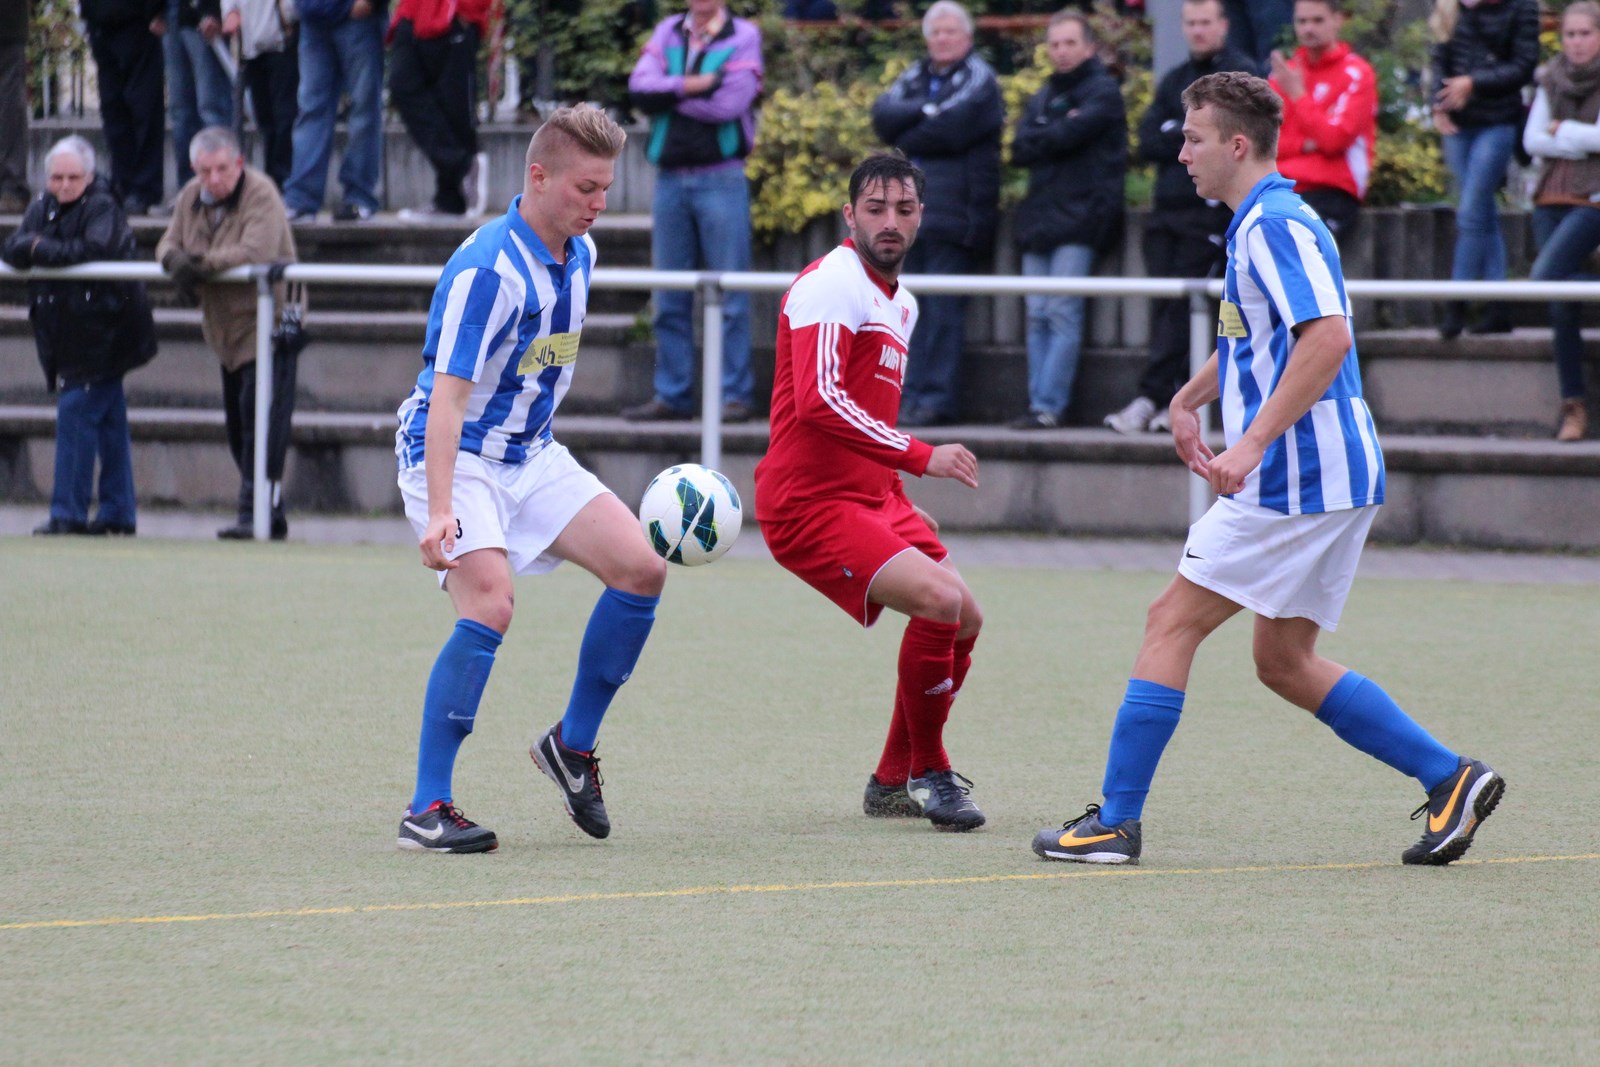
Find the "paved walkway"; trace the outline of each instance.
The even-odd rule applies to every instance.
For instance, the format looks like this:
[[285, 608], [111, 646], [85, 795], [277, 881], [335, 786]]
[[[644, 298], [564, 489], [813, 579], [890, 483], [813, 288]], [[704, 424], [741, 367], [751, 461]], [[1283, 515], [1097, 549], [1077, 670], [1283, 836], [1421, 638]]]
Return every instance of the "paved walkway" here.
[[[1373, 545], [1364, 551], [1360, 573], [1363, 578], [1392, 578], [1482, 582], [1600, 585], [1600, 556], [1474, 551]], [[945, 539], [958, 562], [1017, 567], [1173, 572], [1182, 544], [1175, 540], [1124, 540], [1013, 535], [957, 534]], [[400, 517], [295, 516], [291, 519], [291, 541], [312, 544], [370, 544], [412, 546], [415, 540], [407, 523]], [[230, 516], [224, 514], [146, 509], [138, 517], [141, 538], [210, 541], [219, 527], [229, 524]], [[26, 536], [47, 516], [45, 507], [0, 504], [0, 537]], [[739, 558], [763, 558], [767, 554], [759, 537], [742, 537], [731, 552]]]

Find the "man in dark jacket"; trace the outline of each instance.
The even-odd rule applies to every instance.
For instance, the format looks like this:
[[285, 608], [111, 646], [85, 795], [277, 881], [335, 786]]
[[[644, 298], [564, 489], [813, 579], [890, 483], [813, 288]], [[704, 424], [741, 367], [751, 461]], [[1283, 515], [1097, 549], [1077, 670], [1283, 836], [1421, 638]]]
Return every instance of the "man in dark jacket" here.
[[[58, 394], [54, 481], [48, 521], [34, 530], [37, 535], [135, 533], [136, 506], [123, 375], [151, 359], [157, 350], [153, 321], [143, 283], [75, 280], [30, 282], [30, 317], [48, 389]], [[5, 240], [0, 256], [17, 270], [68, 266], [98, 260], [126, 260], [134, 257], [137, 245], [119, 204], [106, 183], [95, 178], [95, 150], [76, 134], [56, 143], [44, 157], [48, 191], [30, 205], [17, 231]], [[92, 521], [88, 518], [97, 458], [100, 464], [98, 513]]]
[[[1016, 128], [1012, 150], [1013, 164], [1029, 168], [1029, 192], [1015, 214], [1015, 233], [1024, 275], [1034, 277], [1083, 277], [1089, 273], [1095, 253], [1120, 230], [1127, 151], [1126, 111], [1118, 84], [1095, 55], [1097, 39], [1086, 17], [1075, 11], [1060, 11], [1050, 19], [1045, 42], [1055, 72], [1028, 104]], [[1080, 353], [1085, 300], [1080, 296], [1027, 295], [1028, 410], [1010, 424], [1014, 429], [1039, 429], [1059, 426], [1070, 402]]]
[[[964, 8], [951, 0], [939, 0], [928, 8], [922, 24], [929, 55], [906, 71], [872, 106], [872, 122], [878, 137], [920, 165], [926, 176], [924, 224], [905, 261], [907, 273], [952, 275], [971, 274], [992, 245], [998, 210], [1000, 143], [1004, 118], [1001, 92], [992, 69], [972, 51], [973, 22]], [[964, 338], [965, 296], [927, 295], [920, 299], [920, 314], [909, 348], [899, 426], [920, 427], [956, 421], [960, 404], [960, 375]]]
[[[1181, 93], [1197, 78], [1220, 71], [1256, 71], [1252, 59], [1227, 47], [1228, 24], [1220, 0], [1186, 0], [1181, 6], [1183, 31], [1191, 58], [1162, 77], [1138, 130], [1137, 159], [1157, 165], [1152, 211], [1143, 236], [1143, 260], [1148, 275], [1203, 278], [1220, 274], [1225, 260], [1224, 235], [1232, 216], [1224, 204], [1199, 198], [1185, 167], [1177, 161], [1183, 146]], [[1166, 409], [1176, 391], [1189, 378], [1189, 330], [1186, 300], [1155, 301], [1151, 321], [1150, 356], [1139, 385], [1139, 393], [1126, 407], [1103, 420], [1108, 427], [1125, 434], [1168, 429]]]
[[165, 122], [161, 36], [166, 32], [165, 0], [79, 0], [97, 70], [102, 123], [111, 158], [111, 179], [128, 215], [140, 214], [162, 201], [163, 185], [162, 153]]

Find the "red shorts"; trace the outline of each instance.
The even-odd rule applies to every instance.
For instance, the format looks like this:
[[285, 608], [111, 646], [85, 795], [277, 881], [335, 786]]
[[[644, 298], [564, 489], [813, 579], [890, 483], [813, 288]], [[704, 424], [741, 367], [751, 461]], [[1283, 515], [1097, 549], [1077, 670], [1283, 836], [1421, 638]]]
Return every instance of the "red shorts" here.
[[894, 494], [878, 506], [822, 501], [811, 506], [803, 518], [762, 521], [760, 531], [775, 561], [827, 597], [864, 626], [872, 626], [884, 607], [868, 600], [869, 585], [890, 559], [911, 548], [938, 562], [942, 562], [949, 553], [903, 495]]

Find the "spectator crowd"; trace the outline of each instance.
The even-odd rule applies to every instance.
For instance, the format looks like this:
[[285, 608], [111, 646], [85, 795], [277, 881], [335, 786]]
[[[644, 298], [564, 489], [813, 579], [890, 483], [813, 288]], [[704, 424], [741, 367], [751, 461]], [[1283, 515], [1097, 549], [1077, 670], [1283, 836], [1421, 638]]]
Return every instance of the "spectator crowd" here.
[[[253, 374], [242, 338], [255, 336], [253, 300], [205, 281], [227, 263], [293, 259], [292, 225], [313, 222], [328, 207], [335, 223], [364, 223], [381, 209], [385, 94], [435, 177], [432, 199], [399, 212], [401, 220], [472, 217], [486, 210], [487, 161], [478, 144], [478, 67], [492, 0], [78, 0], [97, 73], [108, 168], [96, 175], [94, 151], [78, 138], [50, 150], [51, 188], [30, 204], [25, 178], [26, 85], [14, 60], [0, 63], [0, 211], [30, 213], [5, 255], [15, 265], [74, 262], [54, 244], [74, 225], [94, 235], [69, 247], [122, 256], [128, 215], [172, 216], [160, 260], [205, 308], [206, 339], [221, 357], [230, 442], [244, 480], [234, 537], [250, 528], [250, 459], [242, 442], [252, 411]], [[1089, 16], [1075, 4], [1050, 17], [1042, 35], [1050, 71], [1009, 127], [997, 74], [976, 50], [974, 17], [956, 0], [935, 0], [919, 17], [925, 48], [869, 108], [879, 142], [914, 162], [926, 176], [924, 225], [905, 262], [908, 274], [972, 275], [992, 264], [1004, 163], [1026, 172], [1026, 190], [1011, 219], [1023, 276], [1085, 278], [1121, 238], [1127, 167], [1153, 166], [1153, 196], [1140, 250], [1147, 273], [1190, 278], [1220, 277], [1230, 211], [1200, 197], [1182, 163], [1185, 87], [1219, 70], [1261, 74], [1284, 103], [1277, 167], [1341, 242], [1356, 234], [1374, 170], [1380, 85], [1371, 65], [1345, 41], [1343, 0], [1181, 0], [1184, 60], [1162, 74], [1131, 135], [1122, 92]], [[1496, 199], [1518, 147], [1540, 165], [1533, 217], [1539, 279], [1579, 279], [1600, 240], [1600, 5], [1580, 0], [1563, 9], [1559, 54], [1541, 66], [1539, 0], [1436, 0], [1430, 21], [1431, 116], [1451, 175], [1457, 210], [1452, 279], [1504, 280], [1508, 267]], [[717, 0], [691, 0], [656, 23], [631, 70], [628, 104], [648, 120], [644, 154], [654, 169], [652, 260], [660, 270], [744, 271], [751, 267], [750, 191], [744, 164], [757, 140], [765, 73], [761, 30]], [[121, 375], [146, 358], [101, 361], [87, 370], [62, 358], [59, 338], [39, 336], [41, 360], [78, 438], [58, 441], [69, 473], [99, 453], [114, 472], [102, 479], [102, 518], [89, 522], [86, 475], [63, 474], [49, 524], [57, 532], [133, 528], [131, 497], [125, 501]], [[918, 428], [962, 420], [968, 362], [965, 296], [926, 293], [910, 343], [899, 425]], [[1035, 294], [1026, 298], [1027, 378], [1011, 428], [1045, 431], [1068, 421], [1084, 339], [1085, 298]], [[1136, 390], [1103, 423], [1123, 435], [1167, 429], [1167, 405], [1189, 374], [1187, 302], [1158, 300], [1151, 311], [1149, 353]], [[690, 418], [697, 408], [694, 293], [654, 293], [655, 395], [622, 414], [634, 422]], [[1551, 308], [1560, 394], [1557, 439], [1578, 441], [1589, 433], [1579, 305]], [[741, 423], [755, 414], [748, 295], [731, 291], [723, 301], [722, 419]], [[1510, 331], [1507, 307], [1448, 302], [1437, 326], [1442, 339]], [[238, 132], [236, 81], [249, 103], [262, 162], [247, 167]], [[26, 38], [25, 4], [0, 21], [0, 59], [17, 54]], [[166, 197], [163, 154], [168, 124], [179, 194]], [[335, 195], [328, 195], [337, 119], [346, 125]], [[795, 18], [836, 18], [826, 5], [789, 5]], [[144, 295], [129, 291], [113, 304], [137, 316]], [[273, 532], [287, 527], [274, 494]]]

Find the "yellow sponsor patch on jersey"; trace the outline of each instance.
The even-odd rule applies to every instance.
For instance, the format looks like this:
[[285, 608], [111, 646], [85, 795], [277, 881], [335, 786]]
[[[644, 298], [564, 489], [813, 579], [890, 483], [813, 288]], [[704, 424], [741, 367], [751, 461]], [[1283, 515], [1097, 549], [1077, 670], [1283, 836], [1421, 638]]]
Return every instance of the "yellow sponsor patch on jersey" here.
[[1238, 306], [1230, 301], [1222, 300], [1220, 306], [1217, 335], [1230, 338], [1242, 338], [1247, 336], [1247, 331]]
[[577, 357], [580, 332], [565, 332], [536, 339], [530, 344], [518, 366], [518, 373], [523, 375], [534, 374], [553, 366], [566, 366], [574, 363]]

